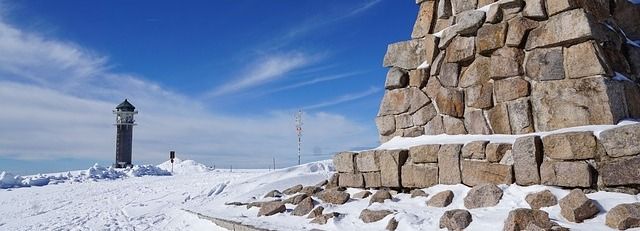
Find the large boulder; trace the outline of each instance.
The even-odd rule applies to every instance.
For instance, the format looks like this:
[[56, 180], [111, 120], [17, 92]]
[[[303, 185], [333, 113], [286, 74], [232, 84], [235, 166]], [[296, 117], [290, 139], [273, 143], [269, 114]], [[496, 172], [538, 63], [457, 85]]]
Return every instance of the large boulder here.
[[298, 204], [305, 199], [310, 197], [305, 194], [297, 194], [295, 195], [290, 197], [283, 201], [282, 202], [286, 204], [291, 204], [296, 205]]
[[467, 108], [465, 111], [464, 126], [468, 134], [484, 134], [486, 135], [491, 134], [491, 130], [486, 120], [482, 109], [475, 109]]
[[446, 211], [440, 219], [439, 228], [445, 228], [449, 230], [463, 230], [469, 226], [473, 219], [469, 211], [461, 209], [456, 209], [452, 210]]
[[526, 98], [519, 98], [519, 99], [507, 102], [507, 106], [509, 117], [509, 122], [511, 126], [511, 134], [525, 134], [534, 132], [534, 123], [532, 115], [532, 111], [530, 101], [528, 97]]
[[438, 167], [436, 163], [420, 164], [415, 164], [407, 162], [402, 166], [401, 173], [401, 179], [402, 187], [409, 188], [424, 188], [432, 186], [438, 184]]
[[412, 115], [411, 115], [414, 126], [421, 126], [426, 124], [438, 114], [435, 108], [435, 107], [434, 103], [430, 103], [418, 110]]
[[525, 49], [530, 50], [535, 48], [544, 47], [562, 46], [577, 43], [591, 39], [596, 35], [593, 28], [595, 24], [583, 9], [574, 9], [576, 10], [567, 11], [551, 17], [537, 28], [531, 31]]
[[357, 199], [362, 199], [366, 198], [371, 195], [371, 192], [370, 192], [366, 190], [364, 191], [363, 191], [356, 193], [351, 197]]
[[447, 207], [452, 201], [454, 197], [454, 193], [450, 190], [446, 190], [438, 193], [433, 196], [427, 201], [427, 205], [433, 207]]
[[529, 228], [534, 226], [542, 230], [554, 230], [553, 227], [558, 225], [549, 219], [548, 213], [544, 211], [535, 209], [519, 208], [514, 210], [510, 211], [508, 216], [504, 223], [503, 231], [510, 231], [533, 230]]
[[[476, 10], [469, 10], [461, 13], [456, 16], [456, 23], [453, 29], [457, 34], [462, 35], [468, 35], [475, 34], [477, 30], [481, 27], [485, 20], [485, 12]], [[453, 0], [453, 2], [465, 2], [470, 3], [475, 1], [459, 0]]]
[[400, 173], [401, 167], [407, 159], [408, 155], [408, 150], [385, 150], [379, 152], [380, 154], [379, 161], [380, 165], [381, 183], [383, 187], [401, 187]]
[[599, 211], [599, 210], [594, 202], [588, 198], [586, 196], [580, 189], [574, 189], [566, 196], [559, 201], [560, 209], [561, 207], [561, 215], [566, 219], [572, 222], [580, 223], [587, 219], [594, 217]]
[[414, 189], [410, 191], [411, 198], [420, 197], [428, 197], [428, 194], [422, 190], [420, 189]]
[[369, 204], [378, 203], [384, 203], [384, 200], [391, 199], [393, 198], [388, 190], [379, 190], [371, 196], [369, 200]]
[[606, 216], [606, 225], [614, 229], [623, 230], [640, 227], [640, 203], [633, 203], [629, 204], [621, 204], [616, 206], [609, 211]]
[[505, 154], [506, 154], [506, 152], [512, 149], [512, 144], [506, 143], [488, 143], [486, 147], [485, 153], [487, 161], [494, 163], [500, 162]]
[[503, 47], [493, 52], [491, 56], [491, 63], [490, 76], [494, 79], [498, 79], [517, 76], [521, 76], [524, 72], [522, 65], [524, 59], [525, 53], [521, 49], [510, 47]]
[[366, 173], [362, 173], [364, 180], [364, 186], [367, 188], [377, 188], [382, 186], [381, 180], [381, 176], [380, 172], [364, 172]]
[[618, 157], [635, 155], [640, 154], [640, 124], [632, 124], [606, 130], [600, 133], [600, 141], [604, 147], [608, 156], [614, 157]]
[[299, 184], [298, 184], [284, 190], [283, 193], [287, 195], [291, 195], [295, 194], [299, 192], [303, 189], [303, 185]]
[[385, 136], [390, 135], [397, 130], [395, 126], [396, 122], [395, 120], [395, 116], [391, 115], [386, 115], [388, 116], [382, 116], [376, 117], [375, 122], [380, 135]]
[[547, 18], [547, 15], [545, 7], [545, 2], [547, 1], [541, 0], [525, 0], [525, 7], [522, 12], [523, 16], [537, 20], [543, 20]]
[[497, 24], [491, 24], [485, 25], [478, 30], [477, 35], [477, 47], [478, 53], [485, 54], [489, 54], [493, 51], [504, 46], [507, 30], [507, 23], [499, 23]]
[[303, 216], [308, 214], [314, 207], [314, 203], [312, 198], [311, 197], [307, 197], [300, 202], [298, 204], [292, 212], [292, 215], [297, 216]]
[[514, 77], [510, 78], [499, 80], [494, 81], [494, 89], [495, 93], [494, 94], [495, 98], [498, 103], [513, 100], [530, 95], [529, 82], [520, 77]]
[[369, 172], [378, 171], [380, 170], [378, 164], [379, 160], [375, 150], [367, 150], [369, 151], [364, 151], [359, 153], [356, 157], [356, 165], [359, 172]]
[[384, 57], [383, 66], [388, 67], [398, 67], [407, 70], [417, 69], [424, 61], [431, 63], [435, 57], [436, 53], [436, 47], [437, 39], [433, 36], [426, 36], [425, 38], [399, 42], [388, 45], [387, 52]]
[[284, 203], [280, 201], [275, 201], [271, 202], [267, 202], [262, 204], [258, 213], [258, 216], [270, 216], [278, 213], [282, 213], [286, 211], [286, 208]]
[[487, 111], [487, 118], [494, 134], [511, 134], [511, 127], [510, 123], [509, 118], [508, 108], [506, 103], [498, 103], [494, 107]]
[[528, 53], [525, 63], [525, 71], [527, 76], [534, 80], [543, 81], [555, 80], [564, 79], [565, 75], [563, 51], [563, 47], [555, 47], [551, 48], [541, 48], [535, 49]]
[[264, 198], [273, 197], [278, 197], [276, 198], [282, 197], [282, 193], [280, 191], [276, 190], [273, 190], [271, 191], [266, 194], [265, 194]]
[[335, 168], [337, 172], [354, 173], [356, 169], [354, 159], [356, 154], [352, 152], [342, 152], [335, 155], [334, 155], [333, 159], [333, 163]]
[[306, 186], [299, 192], [308, 196], [316, 195], [315, 194], [323, 190], [320, 186]]
[[359, 218], [365, 223], [369, 223], [376, 222], [393, 213], [392, 211], [384, 210], [374, 210], [364, 209], [360, 214]]
[[569, 79], [553, 81], [544, 81], [538, 82], [532, 81], [532, 92], [531, 101], [532, 107], [535, 112], [534, 119], [536, 131], [549, 131], [563, 128], [588, 125], [609, 124], [615, 124], [621, 119], [626, 117], [626, 108], [624, 100], [618, 100], [624, 98], [623, 88], [619, 82], [609, 80], [602, 76], [597, 76], [578, 79]]
[[424, 1], [420, 3], [419, 12], [413, 28], [412, 38], [419, 38], [427, 36], [430, 36], [429, 32], [430, 33], [434, 24], [436, 9], [436, 1]]
[[553, 194], [548, 190], [538, 192], [529, 194], [525, 197], [525, 201], [529, 204], [532, 209], [539, 209], [543, 207], [548, 207], [556, 205], [558, 203], [557, 200], [556, 196]]
[[468, 209], [480, 208], [485, 207], [491, 207], [497, 205], [502, 197], [503, 192], [500, 188], [495, 185], [491, 184], [482, 184], [475, 186], [469, 191], [467, 195], [464, 199], [464, 206]]
[[441, 145], [438, 152], [438, 156], [439, 184], [456, 184], [461, 183], [460, 160], [460, 153], [463, 145], [457, 144], [447, 144]]
[[467, 106], [480, 109], [485, 109], [493, 107], [493, 95], [494, 87], [493, 83], [487, 82], [483, 84], [474, 85], [470, 87], [465, 89], [465, 101]]
[[584, 161], [562, 161], [544, 160], [540, 168], [541, 183], [545, 185], [568, 187], [591, 187], [594, 182], [594, 172], [589, 164]]
[[518, 16], [513, 18], [508, 21], [508, 30], [506, 38], [506, 45], [512, 47], [522, 47], [526, 41], [526, 37], [527, 33], [538, 26], [540, 24], [533, 20]]
[[467, 132], [464, 121], [461, 119], [449, 116], [444, 116], [442, 120], [445, 133], [449, 135], [456, 135], [467, 134]]
[[462, 158], [469, 159], [479, 159], [477, 160], [485, 159], [485, 153], [486, 145], [490, 142], [486, 141], [471, 141], [473, 142], [466, 143], [463, 147], [461, 151], [462, 153]]
[[385, 91], [380, 107], [379, 111], [378, 116], [395, 115], [407, 112], [410, 107], [410, 97], [411, 97], [409, 89], [405, 88], [400, 89], [396, 89], [390, 90]]
[[614, 160], [601, 163], [598, 170], [599, 175], [602, 179], [602, 183], [607, 186], [640, 185], [640, 156], [635, 156], [630, 158], [619, 158]]
[[539, 167], [542, 161], [543, 147], [540, 137], [536, 136], [527, 136], [516, 139], [512, 151], [514, 163], [514, 170], [515, 180], [518, 185], [532, 185], [540, 183], [540, 178]]
[[391, 89], [402, 88], [406, 87], [408, 83], [408, 77], [409, 77], [407, 72], [401, 69], [396, 67], [391, 67], [388, 72], [385, 83], [385, 88], [391, 90]]
[[456, 36], [451, 42], [448, 46], [446, 50], [446, 62], [452, 63], [463, 62], [468, 61], [473, 59], [475, 54], [475, 37], [468, 37]]
[[475, 186], [481, 184], [487, 183], [496, 184], [513, 184], [513, 165], [505, 165], [497, 163], [490, 163], [485, 161], [467, 160], [462, 160], [461, 165], [462, 178], [462, 182], [466, 185], [471, 186]]
[[465, 70], [460, 77], [459, 86], [465, 88], [480, 84], [487, 83], [490, 79], [490, 66], [491, 58], [482, 56], [477, 56], [471, 64]]
[[446, 62], [441, 65], [440, 69], [440, 74], [438, 77], [442, 86], [447, 87], [457, 87], [459, 82], [460, 65], [457, 63], [452, 63]]
[[350, 194], [342, 191], [334, 190], [326, 190], [322, 192], [321, 192], [319, 196], [319, 199], [326, 203], [335, 204], [343, 204], [347, 202], [350, 198]]
[[339, 186], [343, 187], [347, 187], [362, 188], [365, 186], [364, 178], [362, 173], [340, 173], [339, 180]]
[[599, 45], [592, 41], [588, 41], [564, 49], [564, 63], [566, 75], [567, 78], [579, 78], [600, 75], [611, 75], [612, 73], [605, 61], [603, 52]]
[[319, 216], [322, 216], [323, 210], [324, 212], [324, 207], [320, 206], [317, 206], [316, 208], [311, 211], [307, 217], [309, 219], [315, 218]]
[[544, 137], [542, 139], [544, 147], [544, 155], [552, 159], [565, 160], [576, 160], [591, 159], [596, 157], [598, 146], [596, 138], [592, 132], [569, 132], [565, 133], [552, 134]]
[[412, 163], [437, 163], [438, 161], [437, 157], [440, 146], [439, 144], [430, 144], [428, 145], [422, 145], [410, 147], [409, 152], [410, 159]]

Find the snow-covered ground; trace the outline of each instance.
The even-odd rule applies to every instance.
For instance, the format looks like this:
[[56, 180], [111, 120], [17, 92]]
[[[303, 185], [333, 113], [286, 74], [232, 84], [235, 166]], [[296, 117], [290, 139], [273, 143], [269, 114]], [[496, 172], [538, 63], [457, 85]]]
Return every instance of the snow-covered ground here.
[[[263, 174], [266, 170], [218, 170], [202, 169], [200, 164], [190, 161], [185, 161], [174, 166], [174, 172], [181, 172], [172, 176], [158, 176], [154, 174], [143, 176], [127, 175], [116, 177], [108, 168], [94, 167], [87, 170], [58, 174], [43, 174], [43, 176], [55, 176], [62, 175], [64, 179], [70, 174], [69, 180], [64, 180], [40, 187], [28, 187], [0, 189], [0, 230], [223, 230], [207, 221], [201, 220], [195, 216], [181, 210], [192, 200], [216, 195], [222, 191], [227, 183]], [[162, 163], [155, 170], [164, 168], [167, 163]], [[101, 179], [88, 177], [102, 175]], [[88, 173], [94, 168], [93, 174]], [[84, 178], [80, 177], [84, 173]]]
[[[313, 185], [329, 177], [333, 172], [331, 161], [327, 160], [273, 171], [261, 170], [214, 170], [192, 161], [179, 161], [174, 166], [174, 176], [135, 176], [77, 181], [69, 180], [40, 187], [31, 187], [0, 189], [0, 230], [223, 230], [209, 222], [198, 218], [184, 209], [215, 217], [233, 220], [256, 226], [278, 230], [307, 230], [315, 228], [325, 230], [382, 230], [393, 216], [399, 223], [398, 230], [438, 230], [439, 217], [447, 210], [463, 207], [463, 198], [470, 189], [463, 185], [439, 185], [424, 189], [430, 195], [445, 190], [453, 190], [455, 197], [452, 204], [445, 208], [427, 207], [425, 203], [429, 198], [411, 198], [406, 194], [398, 194], [394, 199], [383, 204], [375, 203], [369, 207], [367, 199], [353, 199], [344, 205], [337, 206], [321, 203], [326, 213], [335, 211], [344, 215], [339, 218], [330, 220], [326, 225], [309, 224], [309, 218], [292, 216], [289, 212], [268, 217], [257, 217], [258, 208], [247, 209], [243, 206], [223, 205], [232, 201], [246, 202], [261, 200], [264, 194], [273, 189], [282, 190], [297, 184]], [[529, 208], [524, 199], [527, 193], [550, 189], [559, 199], [569, 192], [555, 187], [537, 186], [526, 187], [501, 185], [504, 192], [503, 198], [497, 206], [489, 208], [471, 209], [473, 221], [467, 230], [500, 230], [509, 210], [520, 207]], [[560, 216], [558, 205], [543, 209], [549, 213], [552, 220], [573, 230], [611, 230], [604, 225], [606, 211], [620, 203], [640, 202], [640, 195], [631, 195], [616, 193], [598, 192], [586, 195], [598, 203], [602, 213], [580, 224], [570, 223]], [[395, 214], [377, 222], [365, 224], [358, 217], [361, 210], [367, 208], [395, 210]], [[349, 188], [348, 193], [353, 194], [361, 190]], [[167, 163], [162, 163], [159, 168], [166, 169]], [[288, 210], [293, 209], [293, 205], [287, 205]]]

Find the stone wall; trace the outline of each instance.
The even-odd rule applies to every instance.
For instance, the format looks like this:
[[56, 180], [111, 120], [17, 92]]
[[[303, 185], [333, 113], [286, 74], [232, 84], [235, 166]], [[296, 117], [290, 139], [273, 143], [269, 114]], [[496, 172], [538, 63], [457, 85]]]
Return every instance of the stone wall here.
[[[390, 68], [386, 78], [384, 95], [376, 121], [381, 141], [385, 142], [395, 136], [413, 137], [425, 134], [522, 134], [583, 125], [614, 124], [626, 117], [640, 118], [640, 47], [628, 41], [640, 39], [640, 7], [624, 0], [488, 0], [417, 0], [419, 11], [410, 40], [390, 44], [384, 57], [384, 66]], [[419, 163], [415, 169], [429, 169], [426, 163]]]
[[530, 185], [539, 184], [571, 188], [587, 188], [601, 190], [627, 192], [637, 194], [640, 187], [640, 124], [632, 124], [600, 132], [598, 139], [592, 132], [574, 132], [560, 133], [544, 136], [526, 136], [516, 139], [515, 144], [501, 143], [491, 143], [487, 141], [475, 141], [464, 144], [434, 144], [415, 146], [405, 150], [372, 150], [360, 152], [343, 152], [335, 155], [333, 161], [336, 168], [339, 186], [363, 188], [424, 188], [437, 184], [462, 184], [473, 186], [484, 183]]

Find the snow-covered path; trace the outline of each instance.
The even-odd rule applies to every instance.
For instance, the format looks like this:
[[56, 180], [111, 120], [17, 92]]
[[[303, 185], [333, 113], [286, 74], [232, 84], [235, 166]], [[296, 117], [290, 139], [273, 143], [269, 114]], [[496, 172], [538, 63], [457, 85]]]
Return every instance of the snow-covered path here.
[[192, 215], [180, 210], [188, 202], [193, 199], [215, 196], [229, 183], [237, 179], [244, 179], [258, 175], [260, 171], [246, 171], [240, 172], [215, 171], [171, 176], [146, 176], [94, 182], [66, 183], [41, 187], [19, 188], [7, 190], [0, 190], [0, 230], [197, 230], [206, 227], [210, 230], [216, 230], [215, 226], [210, 223], [199, 220]]

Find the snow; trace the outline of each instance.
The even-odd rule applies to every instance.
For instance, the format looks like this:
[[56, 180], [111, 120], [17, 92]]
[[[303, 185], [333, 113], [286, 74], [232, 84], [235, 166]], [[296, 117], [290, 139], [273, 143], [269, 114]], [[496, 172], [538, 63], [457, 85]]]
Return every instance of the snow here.
[[[174, 159], [173, 168], [173, 174], [180, 174], [198, 172], [205, 172], [213, 170], [213, 169], [207, 166], [192, 160], [183, 160], [176, 158]], [[158, 165], [156, 166], [159, 168], [167, 171], [171, 171], [172, 169], [172, 164], [169, 160]]]
[[417, 67], [417, 69], [426, 69], [430, 67], [430, 65], [429, 61], [424, 61], [422, 64]]
[[385, 143], [381, 144], [376, 150], [382, 150], [405, 149], [415, 146], [429, 144], [463, 144], [474, 141], [489, 141], [495, 143], [514, 143], [517, 138], [526, 136], [537, 135], [543, 137], [552, 134], [579, 131], [591, 131], [598, 137], [601, 132], [605, 130], [626, 125], [638, 123], [638, 121], [632, 120], [624, 120], [615, 125], [596, 125], [582, 126], [560, 129], [548, 132], [541, 132], [518, 135], [448, 135], [444, 134], [438, 135], [425, 135], [417, 137], [395, 137]]
[[45, 186], [51, 184], [57, 184], [68, 181], [78, 182], [104, 180], [114, 180], [129, 177], [154, 176], [166, 176], [171, 175], [171, 173], [159, 167], [148, 165], [136, 165], [131, 168], [121, 169], [116, 169], [112, 167], [104, 167], [96, 163], [88, 169], [83, 171], [72, 171], [76, 174], [69, 172], [65, 175], [61, 173], [45, 174], [39, 174], [32, 176], [20, 176], [4, 171], [0, 173], [0, 189], [39, 186]]
[[[470, 188], [463, 185], [436, 185], [423, 190], [431, 196], [412, 198], [407, 194], [399, 194], [384, 203], [368, 204], [368, 199], [353, 199], [341, 206], [322, 203], [318, 198], [313, 198], [325, 208], [325, 213], [340, 212], [342, 216], [330, 220], [326, 225], [310, 224], [308, 218], [289, 215], [294, 205], [287, 204], [288, 213], [257, 218], [258, 208], [247, 209], [243, 206], [224, 205], [228, 202], [243, 202], [264, 201], [263, 195], [274, 189], [283, 190], [297, 184], [312, 185], [329, 178], [335, 171], [331, 159], [273, 171], [261, 170], [210, 170], [192, 166], [204, 166], [196, 162], [184, 160], [174, 166], [186, 166], [178, 174], [167, 176], [147, 175], [135, 177], [96, 165], [84, 171], [75, 171], [64, 174], [48, 174], [32, 176], [31, 180], [60, 178], [64, 180], [44, 187], [12, 188], [0, 190], [0, 230], [224, 230], [208, 221], [200, 219], [190, 211], [259, 227], [277, 230], [383, 230], [391, 217], [399, 221], [398, 230], [439, 230], [439, 219], [445, 211], [453, 209], [464, 209], [463, 200]], [[527, 194], [548, 189], [560, 199], [570, 192], [561, 188], [538, 185], [534, 186], [498, 185], [505, 192], [499, 204], [493, 207], [469, 210], [473, 217], [473, 221], [467, 230], [478, 230], [483, 231], [501, 229], [504, 220], [512, 209], [529, 207], [524, 198]], [[612, 230], [604, 225], [606, 212], [618, 204], [640, 202], [640, 196], [607, 192], [587, 193], [587, 197], [596, 201], [601, 211], [597, 216], [582, 223], [572, 223], [561, 217], [559, 205], [542, 209], [550, 214], [552, 220], [573, 230]], [[357, 217], [364, 208], [394, 210], [394, 215], [385, 217], [382, 221], [365, 224]], [[445, 190], [452, 190], [455, 196], [452, 204], [445, 208], [428, 207], [425, 202], [435, 194]], [[15, 184], [16, 176], [3, 172], [0, 176], [0, 182]], [[128, 172], [156, 173], [154, 168], [140, 168]], [[363, 190], [350, 188], [346, 191], [352, 195]], [[79, 179], [82, 172], [88, 180], [74, 181], [68, 179]], [[166, 167], [164, 162], [158, 168]], [[128, 176], [112, 178], [123, 174]]]

